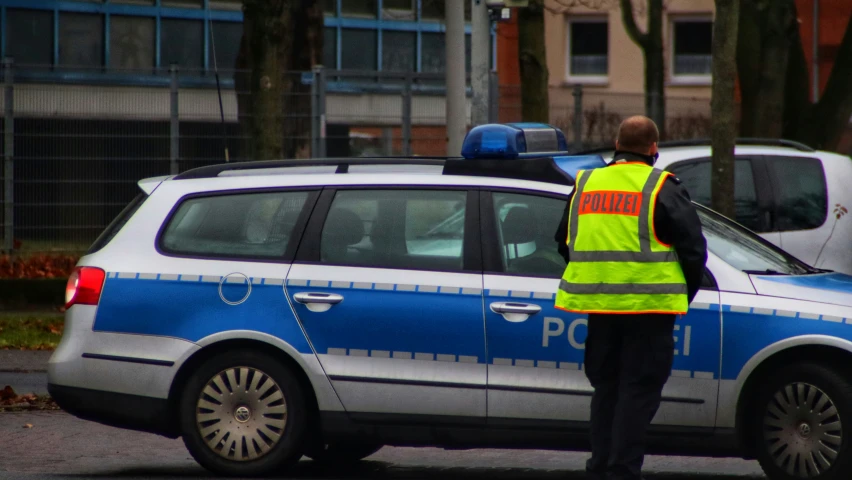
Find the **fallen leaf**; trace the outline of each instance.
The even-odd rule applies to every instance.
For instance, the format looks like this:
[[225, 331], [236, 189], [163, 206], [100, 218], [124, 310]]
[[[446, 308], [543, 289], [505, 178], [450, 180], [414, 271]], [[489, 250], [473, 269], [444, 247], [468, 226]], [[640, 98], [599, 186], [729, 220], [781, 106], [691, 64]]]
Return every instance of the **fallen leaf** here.
[[23, 428], [28, 428], [26, 429], [33, 428], [33, 425], [28, 423], [24, 425]]

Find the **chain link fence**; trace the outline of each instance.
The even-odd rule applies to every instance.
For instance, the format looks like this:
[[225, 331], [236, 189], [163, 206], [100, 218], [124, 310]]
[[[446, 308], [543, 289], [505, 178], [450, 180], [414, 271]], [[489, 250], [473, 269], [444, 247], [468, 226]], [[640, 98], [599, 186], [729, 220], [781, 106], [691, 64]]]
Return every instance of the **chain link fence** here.
[[[252, 136], [264, 128], [275, 128], [286, 156], [298, 157], [403, 156], [446, 156], [444, 74], [368, 72], [325, 70], [286, 73], [280, 80], [292, 86], [278, 104], [252, 104], [250, 86], [257, 81], [262, 87], [269, 79], [253, 78], [249, 72], [224, 72], [219, 76], [203, 72], [171, 70], [117, 71], [36, 68], [3, 63], [3, 93], [0, 97], [0, 143], [4, 165], [0, 175], [0, 252], [25, 254], [57, 252], [76, 254], [83, 251], [138, 192], [138, 179], [174, 174], [205, 165], [252, 160], [261, 154]], [[611, 144], [622, 117], [644, 112], [643, 95], [598, 93], [588, 89], [579, 92], [551, 91], [551, 121], [583, 148]], [[709, 135], [709, 100], [669, 98], [668, 102], [668, 138], [689, 138]], [[521, 91], [519, 86], [499, 86], [493, 73], [489, 95], [489, 120], [504, 123], [521, 121]], [[470, 124], [470, 100], [468, 95], [466, 113]], [[260, 118], [250, 112], [270, 112]]]

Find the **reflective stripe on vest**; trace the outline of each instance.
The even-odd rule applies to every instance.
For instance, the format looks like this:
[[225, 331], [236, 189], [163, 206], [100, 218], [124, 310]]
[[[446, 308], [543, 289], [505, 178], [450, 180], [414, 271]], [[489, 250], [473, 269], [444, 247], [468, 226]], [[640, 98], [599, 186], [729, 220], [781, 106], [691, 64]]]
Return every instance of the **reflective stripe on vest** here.
[[685, 313], [688, 307], [686, 283], [673, 248], [658, 240], [653, 229], [653, 213], [656, 197], [668, 174], [644, 164], [616, 164], [604, 169], [578, 172], [575, 192], [569, 210], [567, 243], [569, 250], [569, 263], [563, 275], [556, 301], [556, 308], [582, 313]]

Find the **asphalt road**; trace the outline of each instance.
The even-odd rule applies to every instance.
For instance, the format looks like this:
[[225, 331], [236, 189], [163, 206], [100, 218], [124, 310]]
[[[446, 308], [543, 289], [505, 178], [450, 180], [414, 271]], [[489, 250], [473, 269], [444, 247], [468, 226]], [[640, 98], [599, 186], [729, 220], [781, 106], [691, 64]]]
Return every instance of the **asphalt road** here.
[[[142, 479], [214, 478], [194, 462], [180, 440], [173, 440], [149, 434], [127, 431], [79, 420], [63, 412], [31, 412], [0, 413], [0, 480], [57, 479], [61, 478]], [[304, 479], [409, 479], [448, 478], [464, 480], [553, 479], [581, 479], [586, 453], [536, 451], [490, 450], [449, 451], [431, 448], [400, 448], [386, 447], [356, 466], [343, 469], [324, 469], [307, 460], [301, 461], [289, 478]], [[646, 469], [648, 480], [736, 480], [764, 478], [756, 462], [733, 459], [714, 459], [683, 457], [647, 457]]]

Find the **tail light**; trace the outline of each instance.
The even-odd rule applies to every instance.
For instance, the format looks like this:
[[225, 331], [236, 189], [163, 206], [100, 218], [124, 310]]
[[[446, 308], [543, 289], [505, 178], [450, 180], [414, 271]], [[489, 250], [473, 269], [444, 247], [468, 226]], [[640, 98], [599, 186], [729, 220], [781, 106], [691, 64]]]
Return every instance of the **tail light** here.
[[76, 267], [69, 277], [66, 287], [65, 306], [66, 309], [76, 304], [85, 305], [97, 305], [99, 301], [104, 283], [105, 273], [103, 269], [92, 267]]

